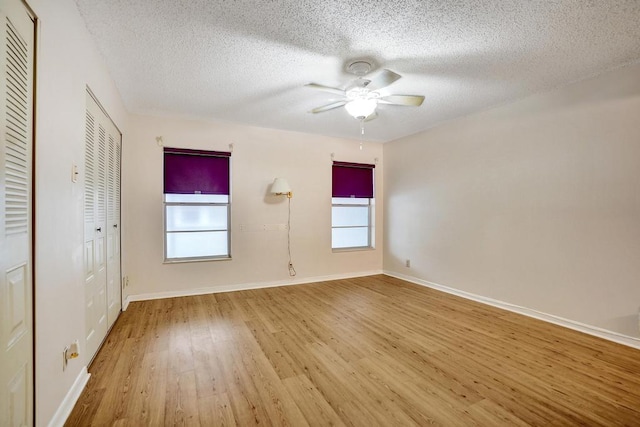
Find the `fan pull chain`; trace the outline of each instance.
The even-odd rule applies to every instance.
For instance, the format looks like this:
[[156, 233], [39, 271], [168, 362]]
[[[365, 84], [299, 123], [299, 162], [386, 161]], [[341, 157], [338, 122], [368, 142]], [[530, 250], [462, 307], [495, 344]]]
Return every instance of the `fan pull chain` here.
[[365, 132], [364, 125], [364, 119], [363, 119], [361, 120], [360, 121], [361, 128], [360, 143], [359, 148], [362, 152], [363, 148], [363, 140]]

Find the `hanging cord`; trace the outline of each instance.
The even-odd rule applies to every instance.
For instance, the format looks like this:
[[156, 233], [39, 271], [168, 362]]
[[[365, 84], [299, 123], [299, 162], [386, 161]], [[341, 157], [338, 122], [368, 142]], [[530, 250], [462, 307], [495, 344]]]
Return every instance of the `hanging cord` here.
[[296, 276], [296, 271], [292, 264], [291, 249], [291, 240], [290, 235], [291, 237], [291, 197], [288, 197], [288, 213], [287, 234], [287, 238], [288, 250], [289, 260], [288, 264], [289, 274], [291, 277]]

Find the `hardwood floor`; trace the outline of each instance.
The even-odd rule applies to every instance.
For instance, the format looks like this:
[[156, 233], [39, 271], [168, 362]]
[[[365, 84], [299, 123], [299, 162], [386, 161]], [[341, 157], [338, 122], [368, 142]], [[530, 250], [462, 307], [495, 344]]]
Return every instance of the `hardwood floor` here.
[[90, 369], [92, 377], [66, 424], [70, 426], [107, 425], [200, 425], [204, 426], [257, 425], [337, 425], [341, 426], [458, 425], [640, 425], [640, 351], [539, 321], [381, 275], [304, 285], [131, 303], [117, 322]]

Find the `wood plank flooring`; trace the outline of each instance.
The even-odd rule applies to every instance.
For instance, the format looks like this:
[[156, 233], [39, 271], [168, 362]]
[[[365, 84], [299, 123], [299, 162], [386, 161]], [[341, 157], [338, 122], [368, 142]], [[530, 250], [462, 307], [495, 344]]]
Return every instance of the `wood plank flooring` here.
[[66, 424], [70, 426], [108, 425], [129, 426], [196, 425], [209, 426], [291, 425], [381, 426], [438, 425], [448, 426], [599, 425], [640, 425], [640, 351], [549, 324], [381, 275], [305, 285], [130, 303], [129, 309], [122, 314], [90, 368], [92, 376]]

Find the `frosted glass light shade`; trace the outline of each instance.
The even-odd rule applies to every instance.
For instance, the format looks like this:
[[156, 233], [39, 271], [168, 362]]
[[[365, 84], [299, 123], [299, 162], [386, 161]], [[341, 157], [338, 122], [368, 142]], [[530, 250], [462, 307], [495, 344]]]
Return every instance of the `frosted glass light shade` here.
[[373, 99], [356, 99], [349, 102], [345, 105], [345, 107], [348, 113], [355, 118], [359, 119], [363, 119], [367, 117], [372, 114], [375, 110], [377, 105], [377, 101]]
[[278, 195], [291, 193], [290, 192], [292, 191], [290, 186], [286, 179], [282, 178], [276, 178], [273, 183], [271, 188], [271, 192]]

